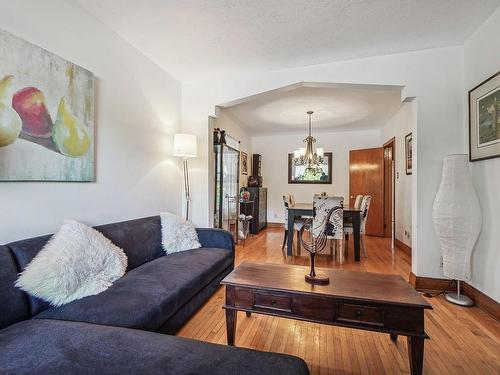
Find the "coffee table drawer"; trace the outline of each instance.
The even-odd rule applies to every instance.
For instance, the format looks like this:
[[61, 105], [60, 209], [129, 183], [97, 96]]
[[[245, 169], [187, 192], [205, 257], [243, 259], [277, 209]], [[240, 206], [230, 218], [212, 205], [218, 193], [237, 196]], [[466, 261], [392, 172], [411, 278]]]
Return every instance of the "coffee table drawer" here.
[[276, 310], [290, 312], [292, 311], [292, 299], [289, 297], [277, 295], [254, 292], [254, 307], [259, 308], [271, 310]]
[[382, 311], [380, 308], [376, 307], [364, 306], [352, 304], [338, 303], [338, 310], [337, 319], [340, 323], [341, 321], [350, 322], [361, 323], [370, 325], [383, 326]]
[[303, 318], [309, 319], [320, 322], [331, 323], [334, 321], [336, 306], [335, 302], [329, 299], [305, 296], [294, 296], [293, 301], [293, 310], [294, 314]]

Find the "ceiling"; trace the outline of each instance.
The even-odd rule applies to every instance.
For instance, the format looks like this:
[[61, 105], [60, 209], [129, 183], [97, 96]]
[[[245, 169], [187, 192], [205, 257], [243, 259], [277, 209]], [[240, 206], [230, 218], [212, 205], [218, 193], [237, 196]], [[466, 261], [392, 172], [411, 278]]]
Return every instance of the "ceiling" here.
[[499, 0], [251, 0], [73, 0], [82, 8], [92, 14], [172, 75], [182, 81], [229, 73], [264, 71], [317, 64], [327, 62], [461, 44], [500, 4]]
[[308, 83], [300, 83], [270, 91], [219, 106], [219, 110], [231, 118], [239, 122], [253, 135], [306, 133], [308, 117], [306, 111], [313, 110], [313, 133], [349, 130], [381, 129], [387, 122], [401, 107], [401, 94], [402, 86]]

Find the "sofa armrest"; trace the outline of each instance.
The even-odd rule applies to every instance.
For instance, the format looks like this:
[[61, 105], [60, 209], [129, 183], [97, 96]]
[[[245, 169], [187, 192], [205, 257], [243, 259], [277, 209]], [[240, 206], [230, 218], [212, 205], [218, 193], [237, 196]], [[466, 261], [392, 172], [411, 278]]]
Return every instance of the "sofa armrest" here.
[[229, 232], [225, 230], [213, 228], [196, 228], [198, 236], [200, 242], [203, 247], [222, 248], [230, 250], [234, 252], [235, 248], [233, 235]]

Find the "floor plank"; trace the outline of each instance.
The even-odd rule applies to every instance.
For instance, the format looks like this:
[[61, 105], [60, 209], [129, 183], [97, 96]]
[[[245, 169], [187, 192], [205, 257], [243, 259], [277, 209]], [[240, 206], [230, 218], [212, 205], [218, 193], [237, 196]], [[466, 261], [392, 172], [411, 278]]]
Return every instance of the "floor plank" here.
[[[391, 342], [388, 335], [254, 314], [248, 319], [244, 313], [238, 313], [236, 346], [285, 353], [301, 357], [307, 362], [312, 374], [409, 374], [406, 340], [401, 336], [395, 344]], [[449, 304], [441, 296], [427, 299], [435, 309], [425, 312], [426, 330], [431, 338], [425, 342], [424, 374], [500, 374], [500, 323], [478, 307], [466, 308]], [[397, 248], [392, 258], [389, 239], [366, 237], [368, 257], [357, 263], [353, 261], [352, 240], [346, 242], [349, 253], [347, 262], [340, 266], [330, 255], [321, 255], [317, 257], [318, 266], [323, 267], [393, 274], [399, 274], [407, 281], [411, 267], [408, 254]], [[179, 336], [226, 345], [225, 315], [222, 306], [225, 299], [222, 286], [178, 333]], [[287, 257], [281, 249], [283, 229], [271, 228], [248, 240], [244, 246], [236, 246], [236, 264], [246, 261], [309, 265], [308, 253], [303, 250], [301, 256]]]

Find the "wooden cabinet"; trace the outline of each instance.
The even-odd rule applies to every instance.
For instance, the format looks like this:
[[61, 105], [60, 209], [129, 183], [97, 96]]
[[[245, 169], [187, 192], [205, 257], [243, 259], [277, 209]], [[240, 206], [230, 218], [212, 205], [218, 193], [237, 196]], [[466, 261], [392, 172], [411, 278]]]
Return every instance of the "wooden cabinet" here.
[[267, 224], [267, 188], [253, 187], [249, 187], [247, 188], [250, 193], [250, 200], [254, 201], [253, 207], [253, 211], [251, 214], [253, 217], [250, 230], [252, 234], [258, 234], [260, 230], [266, 228]]

